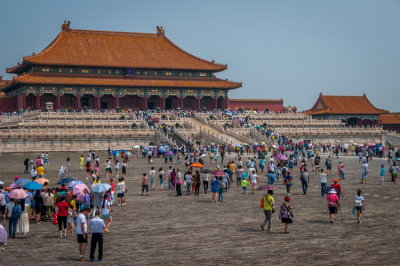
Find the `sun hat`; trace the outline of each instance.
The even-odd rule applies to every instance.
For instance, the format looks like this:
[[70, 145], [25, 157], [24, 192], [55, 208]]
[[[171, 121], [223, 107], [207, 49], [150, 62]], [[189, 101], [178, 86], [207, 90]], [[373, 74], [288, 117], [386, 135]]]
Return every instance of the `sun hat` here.
[[328, 193], [329, 194], [336, 194], [337, 193], [335, 189], [331, 189]]
[[336, 178], [332, 180], [334, 181], [332, 182], [337, 183], [338, 181], [338, 179]]
[[286, 198], [285, 196], [284, 201], [291, 201], [291, 198], [287, 197]]

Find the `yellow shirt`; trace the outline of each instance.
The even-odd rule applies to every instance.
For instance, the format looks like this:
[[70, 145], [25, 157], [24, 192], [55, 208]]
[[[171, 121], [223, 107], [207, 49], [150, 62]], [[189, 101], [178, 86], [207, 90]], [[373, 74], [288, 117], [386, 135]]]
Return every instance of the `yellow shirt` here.
[[[263, 197], [264, 201], [264, 208], [262, 209], [267, 210], [272, 210], [273, 204], [274, 204], [274, 200], [273, 196], [269, 195], [267, 195]], [[267, 199], [268, 197], [268, 201]]]
[[37, 174], [40, 175], [44, 175], [45, 171], [44, 167], [43, 166], [39, 166], [37, 169]]
[[236, 165], [232, 163], [233, 164], [229, 164], [229, 169], [230, 169], [232, 173], [236, 173]]

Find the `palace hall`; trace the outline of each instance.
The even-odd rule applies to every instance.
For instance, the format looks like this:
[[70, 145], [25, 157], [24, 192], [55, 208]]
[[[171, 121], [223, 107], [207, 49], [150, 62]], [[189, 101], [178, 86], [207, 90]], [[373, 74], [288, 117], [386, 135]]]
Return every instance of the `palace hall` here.
[[109, 109], [114, 108], [137, 110], [142, 110], [159, 108], [163, 110], [171, 109], [211, 110], [229, 108], [229, 102], [228, 91], [241, 87], [243, 83], [230, 81], [216, 77], [216, 73], [226, 70], [228, 66], [198, 58], [181, 49], [167, 38], [163, 27], [157, 27], [157, 33], [136, 33], [105, 31], [83, 30], [71, 29], [69, 21], [65, 21], [57, 37], [40, 53], [23, 57], [22, 62], [13, 67], [7, 68], [7, 73], [16, 74], [2, 89], [8, 99], [15, 99], [17, 110], [44, 110], [47, 103], [53, 103], [55, 110]]

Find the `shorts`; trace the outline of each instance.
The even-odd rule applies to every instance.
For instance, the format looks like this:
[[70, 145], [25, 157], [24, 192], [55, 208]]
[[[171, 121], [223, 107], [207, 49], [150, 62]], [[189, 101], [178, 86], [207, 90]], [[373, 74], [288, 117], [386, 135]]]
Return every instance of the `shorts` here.
[[84, 240], [83, 235], [84, 234], [77, 234], [77, 242], [80, 243], [87, 243], [88, 242], [87, 239], [87, 234], [85, 234], [86, 238]]
[[329, 209], [330, 214], [336, 214], [338, 212], [338, 208], [336, 207], [328, 207]]
[[366, 179], [368, 176], [368, 174], [364, 174], [364, 172], [361, 177], [362, 179]]
[[103, 214], [102, 217], [102, 219], [110, 219], [111, 218], [110, 214]]
[[288, 218], [282, 218], [281, 221], [282, 219], [282, 223], [286, 223], [287, 224], [292, 223], [292, 219]]
[[361, 206], [357, 206], [355, 207], [356, 211], [358, 211], [362, 212], [363, 211], [363, 207]]
[[117, 193], [117, 197], [120, 198], [124, 197], [124, 193]]
[[91, 172], [91, 169], [87, 169], [86, 172], [89, 173]]
[[5, 214], [6, 205], [2, 205], [1, 207], [0, 205], [0, 214], [3, 215]]
[[332, 167], [331, 166], [327, 166], [327, 170], [331, 170]]

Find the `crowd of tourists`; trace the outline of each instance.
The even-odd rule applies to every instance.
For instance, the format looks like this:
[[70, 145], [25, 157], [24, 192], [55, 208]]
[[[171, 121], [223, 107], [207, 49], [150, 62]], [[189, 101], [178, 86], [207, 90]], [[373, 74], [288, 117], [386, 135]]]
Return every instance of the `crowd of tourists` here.
[[[58, 225], [60, 238], [65, 238], [69, 235], [76, 234], [79, 245], [80, 260], [85, 260], [89, 228], [92, 235], [89, 259], [94, 260], [95, 248], [99, 246], [98, 260], [103, 260], [103, 233], [109, 233], [112, 222], [111, 214], [113, 206], [126, 207], [125, 194], [128, 190], [125, 180], [131, 159], [137, 157], [147, 158], [148, 171], [141, 173], [140, 192], [142, 196], [148, 196], [156, 190], [167, 190], [179, 197], [211, 193], [211, 203], [224, 202], [226, 194], [234, 187], [241, 190], [243, 194], [254, 194], [259, 190], [268, 192], [261, 198], [259, 205], [266, 217], [260, 228], [270, 230], [273, 213], [278, 212], [280, 219], [284, 225], [284, 232], [289, 233], [289, 224], [293, 223], [294, 218], [292, 205], [291, 190], [294, 184], [294, 175], [299, 173], [302, 190], [305, 196], [308, 190], [311, 172], [315, 172], [320, 177], [321, 197], [326, 198], [330, 224], [335, 222], [335, 217], [341, 208], [340, 199], [344, 196], [342, 186], [346, 181], [346, 168], [342, 160], [337, 163], [337, 172], [333, 171], [333, 158], [328, 153], [323, 163], [319, 153], [327, 150], [305, 144], [287, 142], [273, 147], [258, 143], [234, 146], [210, 144], [206, 145], [195, 144], [172, 147], [161, 145], [134, 146], [131, 150], [116, 150], [112, 147], [108, 148], [106, 159], [102, 162], [94, 150], [80, 157], [76, 166], [86, 174], [83, 180], [64, 177], [75, 166], [68, 157], [60, 168], [58, 186], [50, 187], [47, 177], [47, 169], [50, 162], [49, 155], [44, 152], [34, 159], [24, 159], [25, 174], [29, 175], [30, 179], [15, 177], [13, 183], [6, 186], [1, 183], [0, 200], [0, 209], [4, 220], [9, 220], [8, 237], [14, 239], [18, 233], [23, 237], [27, 237], [29, 233], [29, 225], [31, 220], [39, 224], [47, 219]], [[359, 150], [361, 168], [360, 183], [366, 183], [369, 175], [368, 165], [371, 155], [367, 148]], [[354, 214], [360, 224], [365, 205], [365, 200], [360, 189], [354, 195]], [[396, 184], [399, 170], [395, 159], [399, 151], [390, 149], [388, 154], [392, 156], [388, 169], [392, 181]], [[285, 196], [276, 210], [274, 192], [278, 184], [283, 184], [286, 190]], [[383, 186], [387, 172], [386, 168], [383, 163], [378, 174]], [[155, 165], [154, 158], [163, 158], [165, 166]], [[0, 231], [5, 229], [1, 226]]]

